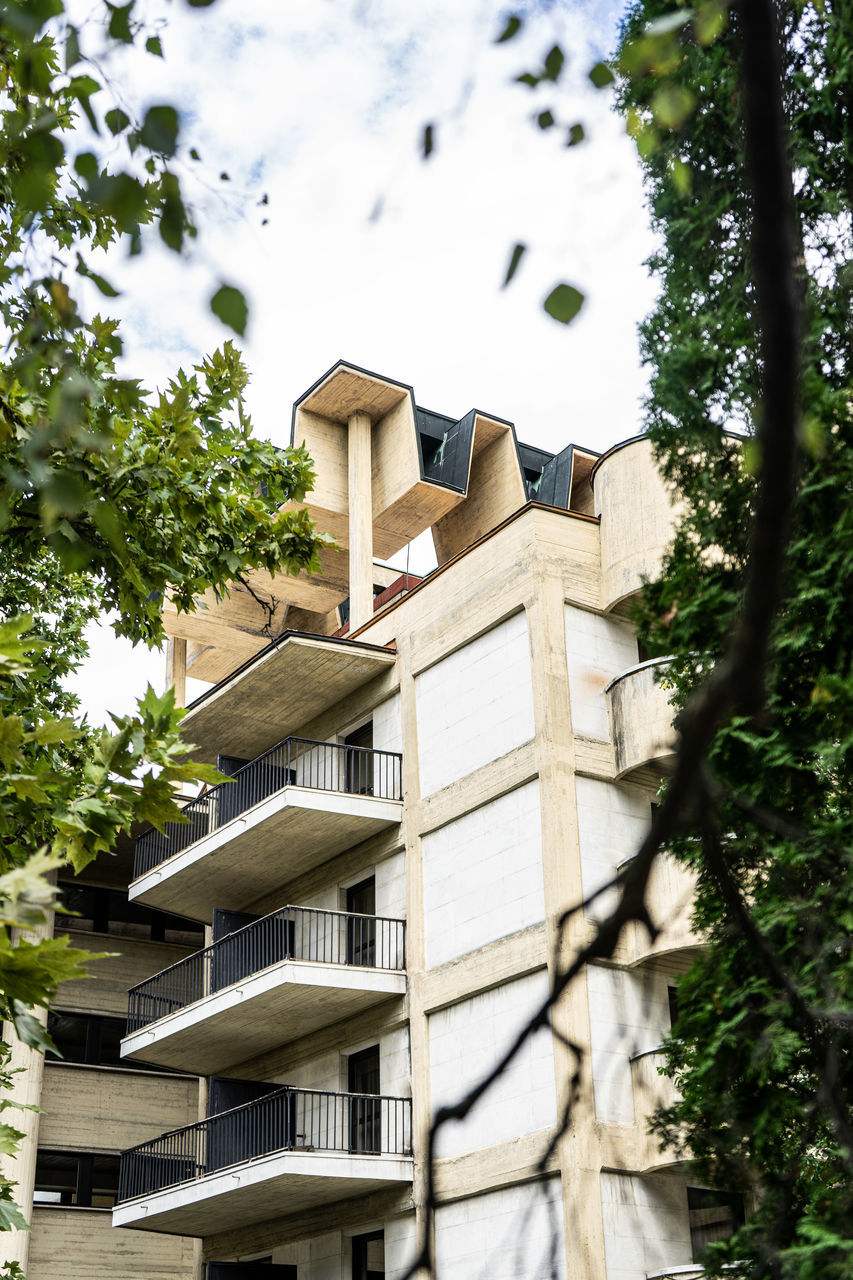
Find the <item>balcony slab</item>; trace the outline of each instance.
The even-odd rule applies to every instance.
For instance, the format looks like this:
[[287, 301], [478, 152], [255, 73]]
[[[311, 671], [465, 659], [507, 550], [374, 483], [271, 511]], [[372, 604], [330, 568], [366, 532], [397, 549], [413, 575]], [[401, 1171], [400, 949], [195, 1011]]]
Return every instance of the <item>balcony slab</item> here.
[[253, 760], [272, 744], [292, 734], [361, 687], [393, 669], [397, 657], [392, 650], [355, 641], [287, 633], [190, 705], [182, 724], [182, 734], [194, 747], [192, 757], [215, 764], [219, 752]]
[[393, 1155], [368, 1155], [339, 1152], [296, 1151], [276, 1152], [216, 1171], [194, 1181], [120, 1203], [113, 1211], [113, 1225], [196, 1238], [308, 1210], [412, 1181], [413, 1158]]
[[191, 1073], [218, 1074], [247, 1059], [359, 1013], [388, 999], [405, 996], [406, 980], [404, 972], [351, 965], [284, 960], [213, 993], [127, 1036], [122, 1042], [122, 1057]]
[[402, 820], [402, 801], [288, 785], [132, 881], [127, 894], [131, 900], [208, 923], [215, 907], [227, 903], [232, 911], [246, 910], [283, 884]]

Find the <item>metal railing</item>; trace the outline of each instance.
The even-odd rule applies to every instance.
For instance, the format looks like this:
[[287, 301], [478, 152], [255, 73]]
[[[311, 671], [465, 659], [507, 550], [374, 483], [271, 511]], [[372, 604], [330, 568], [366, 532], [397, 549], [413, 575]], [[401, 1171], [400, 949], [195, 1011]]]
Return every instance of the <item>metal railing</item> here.
[[130, 1149], [121, 1156], [117, 1203], [197, 1180], [221, 1169], [265, 1155], [285, 1151], [338, 1151], [359, 1154], [411, 1155], [411, 1099], [375, 1095], [323, 1092], [286, 1086], [262, 1098], [168, 1133]]
[[135, 879], [217, 829], [264, 799], [287, 786], [294, 786], [398, 800], [402, 798], [401, 754], [397, 753], [292, 737], [286, 739], [238, 770], [230, 781], [218, 784], [182, 807], [183, 823], [167, 823], [164, 833], [150, 827], [136, 841], [133, 875]]
[[129, 1034], [269, 966], [287, 959], [330, 964], [364, 966], [386, 970], [405, 969], [405, 923], [399, 920], [336, 911], [286, 906], [225, 936], [208, 947], [180, 961], [129, 990], [127, 1030]]

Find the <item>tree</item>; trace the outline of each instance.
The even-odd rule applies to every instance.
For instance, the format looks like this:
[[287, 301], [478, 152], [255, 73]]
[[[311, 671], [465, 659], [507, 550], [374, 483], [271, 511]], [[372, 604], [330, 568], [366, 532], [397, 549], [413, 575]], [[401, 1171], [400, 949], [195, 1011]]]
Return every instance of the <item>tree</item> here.
[[[754, 1215], [729, 1243], [712, 1249], [713, 1271], [739, 1258], [754, 1277], [847, 1277], [853, 1256], [849, 1230], [853, 1204], [850, 913], [853, 830], [853, 680], [849, 594], [852, 573], [851, 271], [853, 267], [853, 123], [850, 112], [853, 9], [848, 2], [778, 4], [788, 171], [795, 193], [787, 262], [762, 301], [756, 279], [769, 230], [747, 176], [766, 167], [767, 155], [744, 155], [744, 97], [758, 90], [737, 77], [737, 59], [750, 3], [731, 11], [726, 32], [705, 44], [685, 11], [672, 19], [666, 47], [642, 43], [650, 22], [664, 26], [669, 5], [645, 0], [633, 7], [624, 25], [620, 99], [643, 155], [651, 212], [662, 246], [650, 264], [663, 286], [658, 306], [643, 326], [644, 355], [652, 374], [646, 420], [663, 472], [685, 498], [686, 512], [660, 580], [647, 588], [640, 618], [641, 636], [654, 652], [675, 654], [668, 670], [682, 707], [725, 653], [730, 633], [744, 624], [745, 589], [762, 549], [749, 541], [745, 513], [755, 506], [756, 478], [771, 476], [778, 459], [755, 447], [755, 420], [796, 416], [803, 405], [794, 501], [779, 514], [785, 547], [781, 601], [769, 634], [770, 660], [710, 739], [691, 824], [670, 846], [697, 874], [696, 920], [709, 944], [679, 986], [679, 1012], [667, 1058], [683, 1097], [655, 1126], [666, 1143], [691, 1154], [703, 1175], [722, 1187], [755, 1193]], [[793, 294], [802, 334], [782, 332], [790, 368], [787, 378], [768, 360], [768, 331], [795, 312], [784, 291]], [[741, 450], [725, 434], [734, 425], [751, 433]]]
[[[134, 3], [103, 6], [102, 23], [76, 28], [60, 0], [5, 0], [0, 6], [0, 312], [5, 348], [0, 367], [0, 676], [0, 923], [27, 930], [55, 904], [49, 874], [69, 861], [78, 870], [139, 820], [159, 825], [181, 818], [173, 798], [176, 785], [220, 778], [216, 771], [188, 760], [171, 691], [159, 697], [150, 688], [135, 715], [118, 718], [113, 731], [92, 731], [62, 683], [85, 653], [84, 626], [97, 612], [115, 610], [117, 633], [155, 646], [162, 642], [161, 604], [166, 592], [185, 611], [208, 589], [220, 595], [249, 568], [292, 573], [315, 570], [323, 541], [302, 510], [281, 511], [282, 505], [302, 500], [314, 477], [303, 449], [281, 450], [253, 437], [241, 397], [248, 377], [231, 342], [187, 373], [179, 371], [157, 398], [117, 370], [122, 345], [117, 323], [87, 311], [78, 286], [84, 279], [107, 300], [118, 292], [96, 266], [109, 245], [139, 253], [154, 232], [176, 254], [196, 233], [173, 160], [182, 148], [178, 112], [159, 103], [134, 122], [114, 99], [107, 73], [111, 49], [138, 42], [150, 57], [162, 57], [161, 36], [134, 16]], [[50, 1042], [33, 1010], [46, 1008], [59, 982], [78, 972], [83, 956], [60, 939], [12, 945], [3, 929], [0, 948], [0, 1014], [26, 1043], [41, 1049]], [[246, 305], [238, 289], [222, 283], [209, 302], [214, 313], [240, 334], [246, 325]], [[0, 1230], [21, 1224], [8, 1182], [0, 1185]], [[0, 1150], [14, 1151], [16, 1131], [0, 1125]]]

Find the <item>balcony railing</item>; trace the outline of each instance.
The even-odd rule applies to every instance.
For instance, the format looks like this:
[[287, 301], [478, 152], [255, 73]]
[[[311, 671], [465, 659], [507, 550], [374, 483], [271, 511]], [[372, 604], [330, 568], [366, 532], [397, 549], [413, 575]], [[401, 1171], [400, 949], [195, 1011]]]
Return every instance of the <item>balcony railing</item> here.
[[290, 1151], [333, 1151], [361, 1155], [411, 1155], [411, 1099], [348, 1093], [340, 1094], [284, 1087], [264, 1097], [168, 1133], [130, 1149], [121, 1156], [117, 1203], [196, 1181], [219, 1170], [265, 1155]]
[[405, 969], [405, 923], [399, 920], [334, 911], [286, 906], [232, 933], [129, 990], [128, 1035], [211, 994], [283, 960], [372, 967], [387, 970]]
[[151, 827], [136, 840], [133, 877], [137, 879], [172, 856], [221, 827], [246, 810], [285, 787], [294, 786], [395, 800], [402, 799], [401, 755], [397, 753], [292, 737], [286, 739], [238, 770], [230, 781], [219, 784], [184, 806], [182, 812], [185, 823], [167, 823], [165, 833]]

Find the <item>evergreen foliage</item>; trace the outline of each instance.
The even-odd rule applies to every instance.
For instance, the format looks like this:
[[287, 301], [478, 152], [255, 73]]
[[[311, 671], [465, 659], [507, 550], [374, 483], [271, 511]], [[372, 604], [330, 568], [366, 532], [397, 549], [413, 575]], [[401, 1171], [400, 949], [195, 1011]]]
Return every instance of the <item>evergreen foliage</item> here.
[[[759, 712], [735, 715], [717, 732], [707, 760], [706, 797], [671, 849], [697, 873], [696, 923], [709, 945], [679, 984], [678, 1018], [667, 1048], [668, 1071], [679, 1084], [681, 1100], [654, 1121], [663, 1142], [690, 1157], [693, 1181], [744, 1193], [751, 1214], [744, 1228], [708, 1252], [709, 1274], [739, 1260], [738, 1274], [788, 1280], [841, 1280], [853, 1272], [853, 1014], [853, 612], [853, 404], [853, 5], [849, 0], [778, 0], [785, 109], [800, 247], [796, 269], [802, 296], [802, 423], [797, 491], [785, 568], [785, 600], [773, 627], [771, 663]], [[641, 638], [651, 652], [674, 655], [666, 673], [681, 707], [723, 653], [743, 600], [751, 507], [764, 464], [751, 437], [768, 392], [759, 352], [750, 241], [753, 208], [745, 176], [739, 51], [741, 10], [708, 5], [672, 16], [669, 0], [639, 0], [624, 24], [619, 96], [644, 164], [651, 213], [661, 244], [650, 264], [662, 287], [657, 307], [642, 327], [643, 353], [652, 377], [645, 418], [664, 474], [684, 498], [684, 517], [659, 581], [648, 586], [639, 618]], [[703, 40], [703, 20], [714, 36]]]

